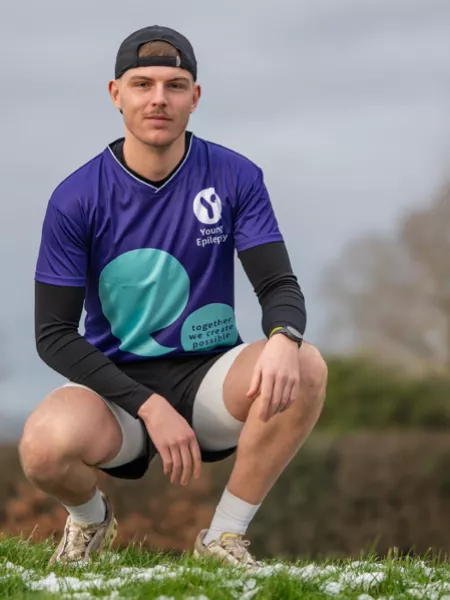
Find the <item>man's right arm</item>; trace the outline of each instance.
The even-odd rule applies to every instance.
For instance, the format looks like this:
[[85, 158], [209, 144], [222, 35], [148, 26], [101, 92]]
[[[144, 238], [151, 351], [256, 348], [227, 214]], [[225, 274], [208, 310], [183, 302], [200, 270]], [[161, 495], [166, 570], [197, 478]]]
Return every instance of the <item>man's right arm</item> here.
[[135, 381], [124, 373], [108, 358], [84, 338], [78, 331], [84, 300], [85, 287], [62, 286], [43, 283], [35, 281], [35, 335], [37, 352], [42, 360], [50, 367], [71, 381], [88, 387], [104, 398], [120, 406], [134, 417], [138, 416], [138, 411], [155, 391]]
[[90, 239], [89, 206], [83, 204], [80, 198], [58, 188], [48, 205], [44, 221], [35, 277], [35, 329], [37, 351], [42, 360], [53, 369], [73, 382], [87, 386], [102, 397], [120, 406], [135, 418], [141, 417], [149, 434], [163, 461], [164, 472], [171, 475], [171, 481], [186, 484], [192, 473], [198, 477], [201, 469], [201, 454], [194, 432], [188, 423], [163, 397], [129, 377], [119, 369], [117, 365], [79, 334], [79, 324], [85, 296], [86, 275], [89, 267]]

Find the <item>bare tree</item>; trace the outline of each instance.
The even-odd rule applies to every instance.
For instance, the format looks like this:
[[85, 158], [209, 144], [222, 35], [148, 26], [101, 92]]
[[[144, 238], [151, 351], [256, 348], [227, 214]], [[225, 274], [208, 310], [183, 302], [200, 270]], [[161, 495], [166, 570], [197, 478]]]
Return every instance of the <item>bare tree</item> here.
[[352, 345], [360, 350], [378, 354], [380, 358], [421, 369], [438, 368], [450, 368], [450, 184], [446, 184], [427, 207], [409, 213], [400, 223], [395, 235], [365, 237], [349, 244], [338, 261], [330, 266], [325, 273], [323, 281], [323, 292], [329, 308], [329, 316], [326, 328], [327, 341], [334, 347], [339, 346], [339, 341], [350, 336]]

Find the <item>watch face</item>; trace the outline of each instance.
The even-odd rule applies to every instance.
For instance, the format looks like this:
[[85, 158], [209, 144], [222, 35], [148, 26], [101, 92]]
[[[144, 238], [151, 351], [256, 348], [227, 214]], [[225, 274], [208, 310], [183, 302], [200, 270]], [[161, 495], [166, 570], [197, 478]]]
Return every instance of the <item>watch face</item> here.
[[286, 328], [289, 332], [292, 335], [299, 340], [302, 340], [303, 338], [303, 337], [298, 330], [291, 326], [287, 326], [287, 328]]

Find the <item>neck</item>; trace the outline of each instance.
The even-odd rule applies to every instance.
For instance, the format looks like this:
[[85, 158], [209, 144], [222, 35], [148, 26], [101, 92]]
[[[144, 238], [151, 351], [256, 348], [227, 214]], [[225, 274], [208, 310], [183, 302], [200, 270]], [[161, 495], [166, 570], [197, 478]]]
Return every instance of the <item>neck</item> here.
[[151, 147], [141, 142], [127, 131], [124, 143], [123, 150], [125, 162], [129, 168], [141, 176], [151, 181], [158, 181], [163, 179], [172, 172], [181, 160], [184, 154], [185, 148], [185, 132], [171, 144], [169, 146], [160, 148]]

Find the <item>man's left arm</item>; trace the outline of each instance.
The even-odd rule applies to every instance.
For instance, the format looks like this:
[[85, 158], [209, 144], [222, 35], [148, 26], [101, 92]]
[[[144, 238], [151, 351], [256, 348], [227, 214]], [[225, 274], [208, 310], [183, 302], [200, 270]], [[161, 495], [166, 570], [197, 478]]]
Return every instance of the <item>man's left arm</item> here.
[[306, 326], [306, 312], [304, 296], [291, 267], [287, 250], [284, 242], [275, 242], [254, 247], [237, 254], [257, 296], [262, 309], [262, 329], [269, 340], [255, 366], [247, 397], [252, 398], [258, 397], [260, 419], [266, 422], [274, 415], [288, 409], [297, 398], [299, 389], [299, 371], [298, 344], [281, 333], [272, 335], [278, 328], [292, 327], [303, 336]]
[[304, 296], [293, 273], [286, 247], [276, 219], [261, 169], [256, 168], [251, 179], [241, 186], [234, 226], [234, 236], [235, 246], [246, 273], [255, 290], [263, 311], [262, 322], [264, 333], [269, 339], [255, 367], [247, 396], [252, 397], [258, 396], [260, 419], [266, 421], [278, 412], [285, 410], [296, 400], [299, 390], [299, 344], [282, 333], [278, 334], [274, 333], [278, 328], [292, 326], [302, 338], [306, 327], [306, 312]]

